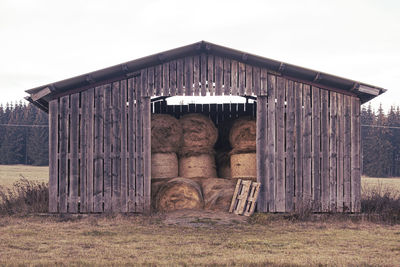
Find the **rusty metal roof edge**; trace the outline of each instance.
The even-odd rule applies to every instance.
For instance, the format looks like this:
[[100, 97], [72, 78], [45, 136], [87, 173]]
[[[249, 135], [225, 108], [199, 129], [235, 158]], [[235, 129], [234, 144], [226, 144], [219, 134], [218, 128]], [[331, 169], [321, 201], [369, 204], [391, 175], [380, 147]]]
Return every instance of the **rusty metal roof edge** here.
[[[75, 87], [82, 87], [91, 83], [101, 81], [113, 76], [122, 75], [133, 72], [146, 67], [162, 63], [178, 57], [182, 57], [193, 54], [202, 53], [217, 54], [229, 57], [245, 63], [252, 64], [260, 66], [264, 66], [268, 69], [290, 76], [304, 78], [302, 79], [322, 85], [328, 85], [332, 84], [339, 89], [350, 90], [357, 85], [363, 85], [374, 88], [379, 89], [379, 95], [388, 90], [381, 87], [375, 86], [349, 79], [306, 68], [264, 57], [222, 46], [205, 41], [201, 41], [192, 44], [169, 50], [112, 66], [55, 82], [24, 91], [29, 94], [33, 94], [46, 87], [52, 88], [52, 94], [69, 91]], [[360, 99], [362, 95], [367, 96], [368, 101], [375, 97], [361, 92]]]

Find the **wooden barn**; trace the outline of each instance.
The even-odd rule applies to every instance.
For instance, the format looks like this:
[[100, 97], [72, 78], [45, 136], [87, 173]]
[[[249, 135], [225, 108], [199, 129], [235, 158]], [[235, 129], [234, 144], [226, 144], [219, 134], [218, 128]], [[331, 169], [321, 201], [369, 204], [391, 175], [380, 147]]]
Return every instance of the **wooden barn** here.
[[[49, 212], [56, 213], [143, 212], [151, 211], [151, 113], [169, 113], [179, 118], [183, 114], [196, 112], [205, 114], [213, 120], [220, 133], [224, 131], [223, 122], [244, 115], [255, 117], [257, 128], [257, 180], [262, 184], [256, 207], [259, 212], [289, 212], [311, 202], [314, 212], [360, 212], [361, 168], [360, 105], [383, 93], [385, 89], [281, 62], [202, 41], [197, 43], [149, 56], [93, 72], [28, 90], [27, 100], [49, 114]], [[166, 105], [165, 98], [175, 96], [201, 96], [210, 98], [216, 96], [242, 96], [252, 100], [245, 103]]]

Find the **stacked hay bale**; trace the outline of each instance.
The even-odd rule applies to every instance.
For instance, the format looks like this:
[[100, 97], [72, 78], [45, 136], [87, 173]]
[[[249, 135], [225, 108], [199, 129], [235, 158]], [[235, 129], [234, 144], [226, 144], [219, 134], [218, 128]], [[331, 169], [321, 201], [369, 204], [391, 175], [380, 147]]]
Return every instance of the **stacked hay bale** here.
[[155, 201], [156, 209], [160, 211], [169, 211], [185, 209], [202, 209], [204, 206], [204, 202], [202, 192], [200, 185], [196, 182], [190, 179], [184, 178], [175, 178], [163, 184], [159, 189], [155, 197]]
[[232, 199], [236, 185], [236, 181], [231, 179], [211, 178], [203, 178], [200, 182], [202, 186], [204, 198], [204, 208], [209, 210], [220, 211], [224, 211], [228, 212]]
[[179, 151], [182, 144], [182, 128], [178, 120], [171, 115], [163, 114], [153, 114], [151, 118], [151, 149], [152, 153], [151, 168], [151, 175], [152, 179], [160, 179], [173, 178], [178, 176], [178, 163], [177, 152]]
[[216, 177], [215, 152], [213, 148], [218, 136], [218, 132], [214, 124], [211, 119], [201, 114], [188, 114], [181, 117], [179, 121], [181, 124], [183, 131], [183, 143], [179, 153], [179, 176], [188, 178], [201, 177]]
[[248, 117], [243, 117], [238, 119], [234, 122], [230, 131], [229, 137], [229, 141], [233, 149], [230, 153], [231, 155], [230, 159], [231, 167], [231, 177], [236, 179], [240, 178], [256, 180], [257, 175], [256, 162], [256, 123], [255, 119]]

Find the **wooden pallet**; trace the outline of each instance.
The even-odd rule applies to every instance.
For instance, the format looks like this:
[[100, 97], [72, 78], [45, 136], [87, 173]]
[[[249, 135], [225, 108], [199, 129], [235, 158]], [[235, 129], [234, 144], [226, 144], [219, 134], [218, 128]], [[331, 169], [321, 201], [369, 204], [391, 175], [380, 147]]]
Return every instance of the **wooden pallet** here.
[[251, 216], [254, 212], [257, 199], [259, 192], [260, 187], [260, 183], [247, 180], [238, 179], [235, 190], [233, 196], [229, 212], [234, 213], [238, 215]]

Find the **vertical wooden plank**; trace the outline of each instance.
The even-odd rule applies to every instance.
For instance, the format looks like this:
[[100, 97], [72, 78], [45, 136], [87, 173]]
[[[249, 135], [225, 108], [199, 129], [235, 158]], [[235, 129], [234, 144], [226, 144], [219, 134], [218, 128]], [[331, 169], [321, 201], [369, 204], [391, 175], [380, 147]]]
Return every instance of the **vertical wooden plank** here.
[[104, 139], [103, 143], [104, 157], [104, 166], [103, 187], [104, 212], [111, 212], [112, 204], [112, 196], [111, 198], [112, 190], [111, 184], [112, 182], [112, 174], [111, 163], [112, 159], [111, 152], [111, 147], [112, 143], [111, 141], [112, 121], [111, 116], [112, 112], [111, 105], [111, 96], [112, 94], [111, 90], [111, 86], [112, 85], [108, 84], [104, 86]]
[[254, 95], [258, 95], [260, 94], [261, 86], [261, 79], [260, 75], [261, 75], [259, 67], [253, 67], [253, 93]]
[[268, 99], [268, 134], [268, 150], [267, 154], [268, 168], [268, 179], [269, 177], [268, 186], [268, 207], [269, 205], [268, 212], [276, 212], [275, 201], [275, 195], [276, 183], [275, 168], [276, 136], [276, 121], [275, 117], [276, 107], [275, 103], [276, 93], [276, 77], [273, 75], [268, 75], [269, 92]]
[[183, 86], [184, 88], [184, 71], [183, 67], [184, 63], [182, 58], [177, 60], [177, 95], [181, 96], [184, 95]]
[[212, 55], [208, 55], [207, 62], [207, 75], [208, 91], [209, 91], [211, 96], [213, 96], [215, 94], [214, 81], [214, 56]]
[[313, 193], [313, 211], [321, 211], [321, 198], [320, 200], [321, 193], [321, 189], [320, 182], [321, 184], [320, 165], [320, 112], [321, 114], [320, 105], [320, 89], [313, 86], [311, 90], [312, 90], [312, 146], [312, 161]]
[[169, 96], [170, 89], [169, 70], [169, 63], [167, 62], [163, 64], [163, 96]]
[[[121, 212], [121, 201], [120, 203], [121, 195], [121, 138], [121, 134], [120, 130], [122, 125], [121, 124], [121, 116], [120, 112], [121, 104], [120, 86], [120, 82], [114, 82], [112, 85], [112, 148], [112, 185], [112, 208], [111, 208], [113, 212]], [[125, 82], [122, 79], [121, 84]]]
[[260, 75], [260, 95], [265, 96], [268, 94], [268, 87], [267, 80], [268, 82], [267, 75], [267, 69], [263, 68], [261, 68]]
[[337, 94], [337, 150], [337, 191], [336, 189], [337, 197], [337, 211], [339, 212], [343, 212], [343, 162], [343, 151], [344, 131], [343, 106], [344, 104], [343, 99], [343, 95], [341, 94]]
[[259, 197], [257, 201], [257, 208], [259, 212], [268, 212], [268, 194], [269, 190], [268, 186], [269, 184], [267, 170], [267, 152], [268, 138], [267, 119], [268, 112], [267, 108], [268, 98], [264, 96], [259, 96], [261, 97], [257, 97], [257, 131], [256, 135], [257, 145], [257, 182], [261, 182]]
[[128, 164], [128, 190], [129, 194], [128, 207], [128, 212], [136, 212], [136, 205], [135, 207], [136, 200], [136, 141], [136, 104], [137, 106], [136, 97], [136, 91], [135, 93], [136, 88], [134, 85], [134, 78], [128, 80], [128, 98], [129, 102], [128, 109], [128, 151], [129, 155]]
[[302, 167], [303, 163], [302, 162], [303, 158], [302, 139], [302, 84], [295, 81], [294, 86], [295, 110], [295, 202], [295, 208], [298, 210], [302, 205], [303, 196], [302, 195], [303, 190], [302, 187]]
[[170, 95], [172, 96], [176, 95], [177, 87], [177, 62], [176, 60], [172, 60], [169, 65], [170, 77]]
[[136, 169], [135, 167], [136, 175], [136, 212], [143, 212], [144, 208], [144, 192], [143, 155], [143, 105], [142, 90], [143, 90], [140, 78], [134, 78], [134, 85], [136, 93], [136, 152], [135, 156], [136, 162]]
[[193, 58], [191, 57], [185, 57], [185, 95], [188, 96], [193, 96]]
[[58, 159], [57, 155], [58, 151], [58, 135], [59, 131], [58, 126], [59, 128], [58, 118], [59, 114], [58, 109], [59, 108], [58, 99], [54, 99], [49, 102], [49, 213], [56, 213], [58, 210]]
[[217, 56], [215, 56], [215, 95], [220, 96], [218, 95], [222, 95], [223, 74], [223, 61], [221, 57]]
[[144, 200], [144, 212], [150, 213], [151, 201], [151, 108], [150, 110], [151, 105], [151, 101], [150, 97], [142, 98], [143, 102], [143, 120], [142, 124], [143, 130], [143, 175], [144, 183], [143, 187], [144, 193], [143, 192], [144, 197], [143, 202]]
[[275, 203], [277, 212], [285, 212], [285, 208], [286, 204], [285, 199], [285, 154], [285, 119], [284, 115], [285, 95], [285, 79], [281, 77], [277, 77], [276, 82], [276, 93], [277, 97], [276, 108], [276, 190]]
[[69, 127], [69, 95], [60, 98], [60, 135], [59, 166], [59, 213], [67, 213], [68, 197], [67, 193], [68, 185], [68, 151]]
[[146, 96], [153, 96], [154, 94], [154, 87], [155, 79], [154, 75], [155, 69], [154, 67], [149, 67], [147, 71], [147, 89], [145, 93]]
[[253, 69], [251, 65], [246, 64], [245, 68], [246, 70], [246, 79], [245, 77], [246, 83], [246, 90], [245, 94], [248, 96], [252, 95], [253, 87], [253, 76], [252, 78], [253, 73]]
[[303, 137], [303, 201], [307, 208], [310, 208], [312, 197], [311, 188], [312, 190], [312, 178], [311, 161], [312, 157], [311, 150], [311, 117], [312, 113], [311, 102], [311, 97], [310, 86], [304, 84], [303, 87], [303, 123], [302, 127]]
[[329, 176], [329, 193], [330, 203], [329, 210], [335, 213], [336, 209], [336, 192], [337, 164], [336, 159], [337, 161], [336, 140], [337, 133], [336, 128], [336, 114], [337, 108], [336, 101], [337, 97], [335, 96], [338, 94], [332, 91], [330, 93], [330, 130], [329, 151], [330, 149], [329, 155], [330, 159]]
[[157, 96], [161, 96], [162, 92], [162, 86], [163, 76], [162, 69], [162, 65], [158, 65], [155, 67], [154, 74], [154, 79], [155, 95]]
[[206, 96], [207, 94], [207, 88], [206, 84], [207, 78], [207, 55], [203, 53], [201, 55], [201, 91], [201, 96]]
[[[287, 83], [287, 96], [286, 129], [286, 195], [285, 199], [286, 203], [286, 212], [290, 212], [294, 210], [293, 201], [295, 195], [294, 186], [295, 184], [294, 153], [295, 135], [294, 137], [295, 115], [295, 106], [294, 89], [294, 85], [293, 81], [288, 80]], [[263, 93], [262, 89], [260, 93]]]
[[231, 61], [230, 59], [225, 57], [223, 60], [223, 79], [224, 95], [229, 96], [231, 91]]
[[328, 90], [320, 90], [321, 98], [321, 153], [322, 151], [321, 158], [321, 209], [323, 213], [329, 211], [329, 125], [328, 94]]
[[351, 158], [351, 212], [360, 212], [361, 208], [361, 184], [360, 161], [360, 100], [356, 97], [351, 97]]
[[120, 150], [121, 152], [120, 156], [121, 172], [121, 190], [120, 194], [121, 212], [128, 212], [128, 184], [127, 161], [127, 131], [128, 127], [127, 118], [127, 108], [126, 110], [127, 102], [127, 80], [122, 80], [120, 86], [120, 114], [121, 134], [120, 136], [121, 140], [120, 144], [121, 144]]
[[195, 96], [199, 96], [200, 94], [200, 89], [199, 85], [200, 79], [200, 58], [198, 55], [194, 55], [196, 56], [193, 56], [193, 76], [194, 90], [194, 94]]
[[232, 60], [231, 63], [231, 91], [232, 95], [237, 95], [239, 91], [238, 80], [238, 62], [234, 60]]
[[94, 164], [94, 212], [103, 212], [103, 178], [104, 174], [103, 169], [104, 163], [103, 142], [104, 106], [103, 108], [104, 96], [104, 86], [100, 86], [95, 88], [95, 142], [94, 147], [95, 151]]
[[71, 94], [70, 101], [71, 101], [70, 106], [70, 124], [71, 122], [70, 133], [70, 187], [68, 201], [69, 203], [68, 212], [73, 213], [78, 213], [78, 201], [79, 179], [79, 159], [78, 155], [79, 151], [78, 143], [79, 133], [79, 93]]
[[79, 193], [80, 197], [80, 205], [79, 212], [83, 213], [87, 212], [87, 158], [87, 129], [88, 119], [87, 115], [88, 111], [88, 98], [87, 96], [88, 90], [81, 92], [81, 118], [79, 127], [80, 133], [80, 191]]
[[239, 85], [239, 95], [243, 96], [245, 95], [245, 91], [246, 75], [246, 71], [245, 64], [241, 62], [240, 61], [238, 65], [239, 69], [239, 75], [238, 79]]
[[87, 136], [86, 141], [87, 147], [86, 152], [87, 150], [87, 212], [93, 212], [94, 204], [93, 206], [94, 173], [94, 105], [95, 99], [94, 92], [94, 88], [87, 89], [87, 98], [88, 106], [86, 124], [86, 130]]
[[344, 95], [344, 151], [343, 158], [344, 162], [343, 167], [344, 191], [344, 206], [343, 208], [344, 212], [350, 212], [351, 210], [351, 152], [351, 97]]

